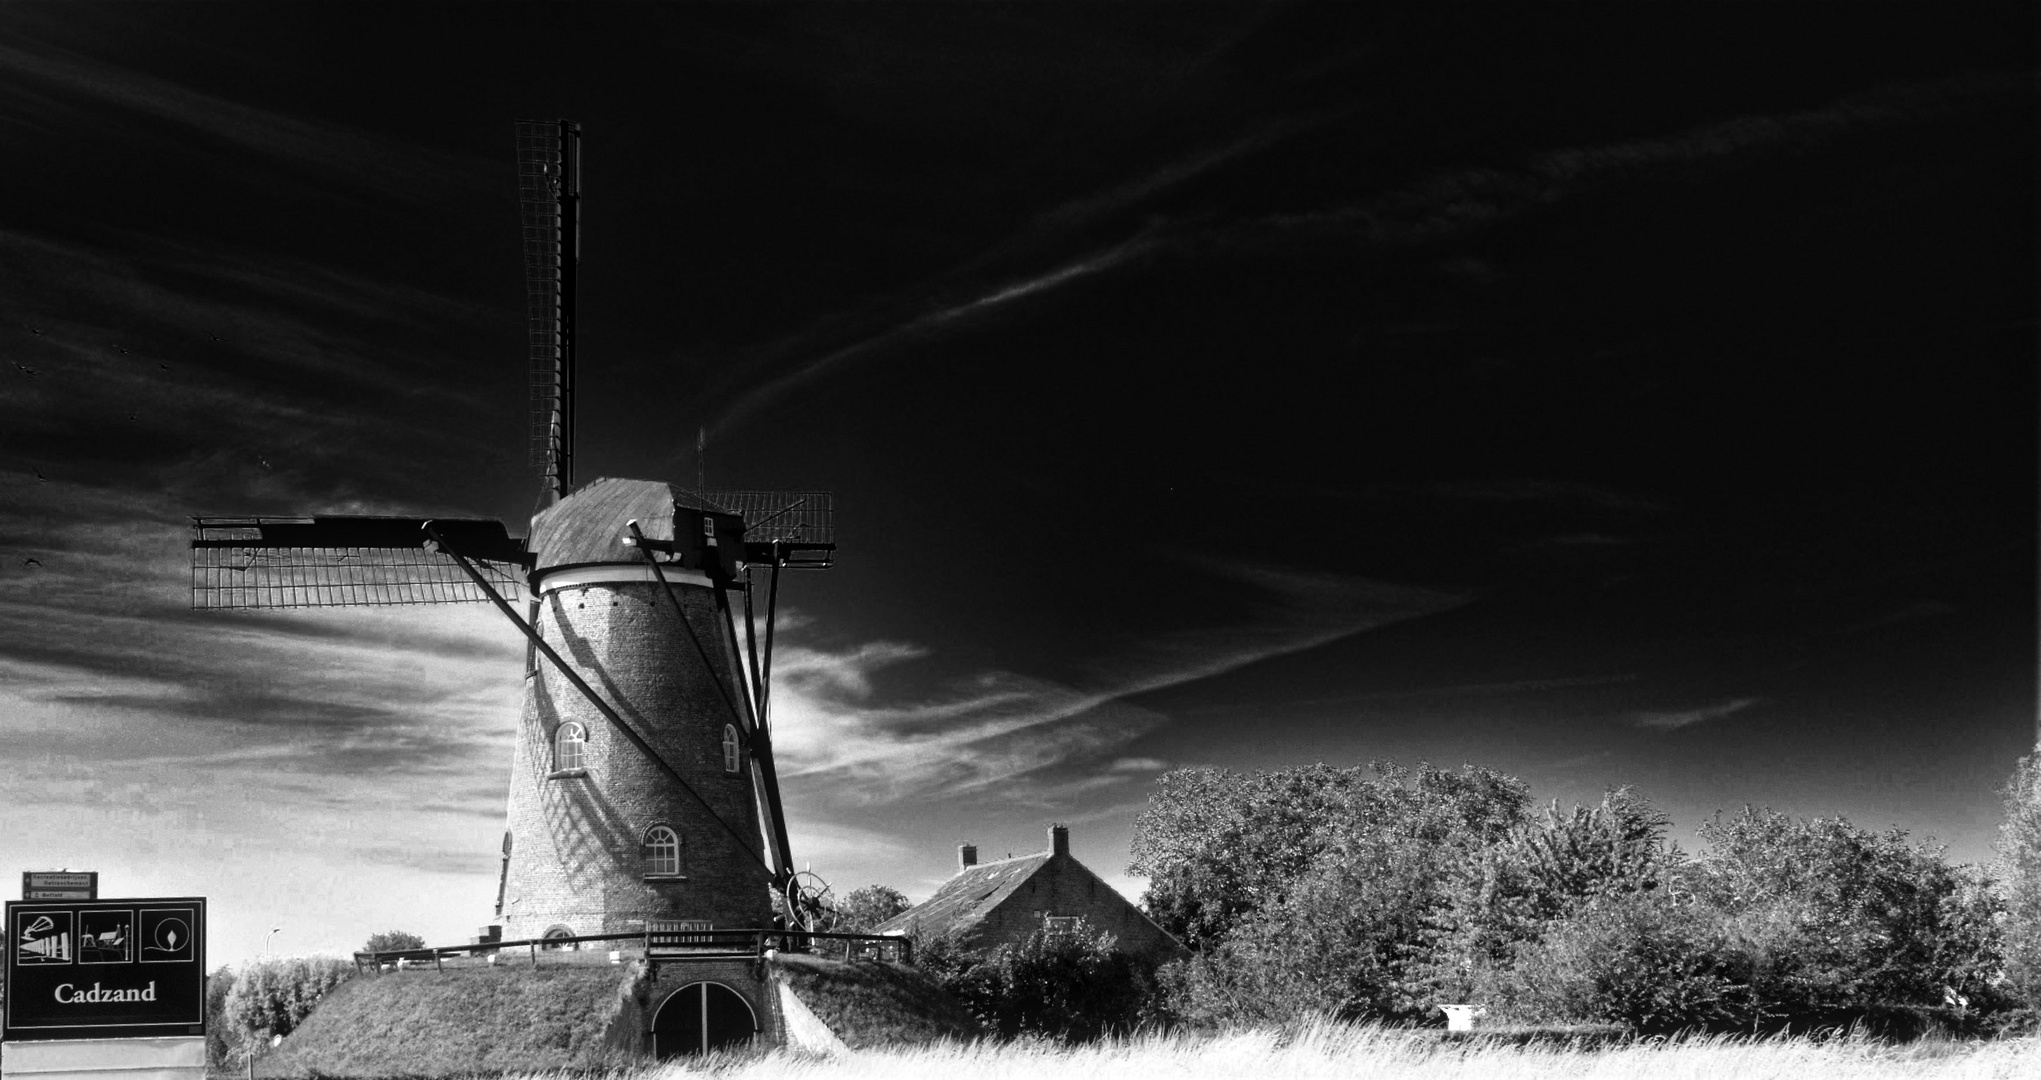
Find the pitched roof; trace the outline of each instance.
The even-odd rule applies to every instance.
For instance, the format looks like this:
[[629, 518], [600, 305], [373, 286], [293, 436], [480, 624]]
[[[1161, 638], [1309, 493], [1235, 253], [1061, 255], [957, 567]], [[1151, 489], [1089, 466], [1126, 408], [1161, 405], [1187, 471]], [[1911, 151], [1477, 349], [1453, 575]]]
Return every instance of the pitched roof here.
[[529, 547], [536, 555], [536, 566], [543, 568], [600, 563], [637, 563], [643, 559], [637, 551], [622, 544], [630, 520], [636, 519], [647, 538], [672, 540], [676, 506], [715, 510], [723, 509], [692, 492], [661, 481], [602, 478], [581, 487], [557, 503], [535, 515]]
[[981, 920], [1052, 859], [1052, 852], [1042, 852], [977, 865], [964, 870], [943, 884], [930, 899], [879, 925], [874, 933], [906, 932], [910, 927], [922, 935], [940, 936], [953, 930], [966, 930]]

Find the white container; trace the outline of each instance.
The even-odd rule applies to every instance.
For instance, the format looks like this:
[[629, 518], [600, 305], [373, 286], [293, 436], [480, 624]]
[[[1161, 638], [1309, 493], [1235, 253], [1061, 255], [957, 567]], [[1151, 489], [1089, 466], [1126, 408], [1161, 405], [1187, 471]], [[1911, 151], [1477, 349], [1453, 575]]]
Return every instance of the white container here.
[[1476, 1019], [1485, 1015], [1487, 1011], [1485, 1007], [1471, 1004], [1444, 1004], [1437, 1007], [1447, 1016], [1447, 1031], [1474, 1031]]

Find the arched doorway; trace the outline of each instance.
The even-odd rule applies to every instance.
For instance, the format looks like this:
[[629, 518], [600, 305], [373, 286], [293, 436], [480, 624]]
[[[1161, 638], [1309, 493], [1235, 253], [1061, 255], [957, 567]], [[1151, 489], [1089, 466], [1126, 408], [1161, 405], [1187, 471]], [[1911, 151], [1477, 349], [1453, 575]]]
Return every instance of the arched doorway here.
[[654, 1055], [660, 1059], [701, 1054], [743, 1043], [753, 1037], [759, 1029], [755, 1014], [747, 1001], [734, 990], [720, 983], [697, 982], [680, 987], [662, 1003], [653, 1023]]

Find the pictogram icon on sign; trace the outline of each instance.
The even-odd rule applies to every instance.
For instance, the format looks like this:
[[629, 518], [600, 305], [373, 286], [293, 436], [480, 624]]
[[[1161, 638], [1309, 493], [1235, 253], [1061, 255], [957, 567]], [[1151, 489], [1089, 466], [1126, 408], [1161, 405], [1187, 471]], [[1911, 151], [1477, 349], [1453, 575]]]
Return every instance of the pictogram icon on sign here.
[[140, 913], [140, 926], [138, 936], [141, 946], [141, 962], [189, 962], [193, 957], [192, 910], [183, 908], [143, 909]]
[[110, 964], [131, 962], [134, 958], [134, 915], [132, 911], [110, 910], [81, 911], [79, 919], [78, 963], [83, 964]]
[[16, 962], [23, 965], [70, 964], [73, 958], [72, 917], [70, 912], [52, 912], [21, 916], [22, 924], [16, 930]]

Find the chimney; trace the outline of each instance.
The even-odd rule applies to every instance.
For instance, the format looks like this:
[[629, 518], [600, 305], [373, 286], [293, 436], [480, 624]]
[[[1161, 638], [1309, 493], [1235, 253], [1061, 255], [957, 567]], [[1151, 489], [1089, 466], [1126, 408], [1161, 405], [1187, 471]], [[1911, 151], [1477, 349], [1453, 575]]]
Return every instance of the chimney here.
[[977, 864], [977, 848], [971, 844], [963, 844], [958, 846], [958, 859], [960, 872], [971, 868]]
[[1052, 824], [1049, 829], [1050, 849], [1052, 856], [1068, 857], [1069, 853], [1068, 828], [1062, 824]]

